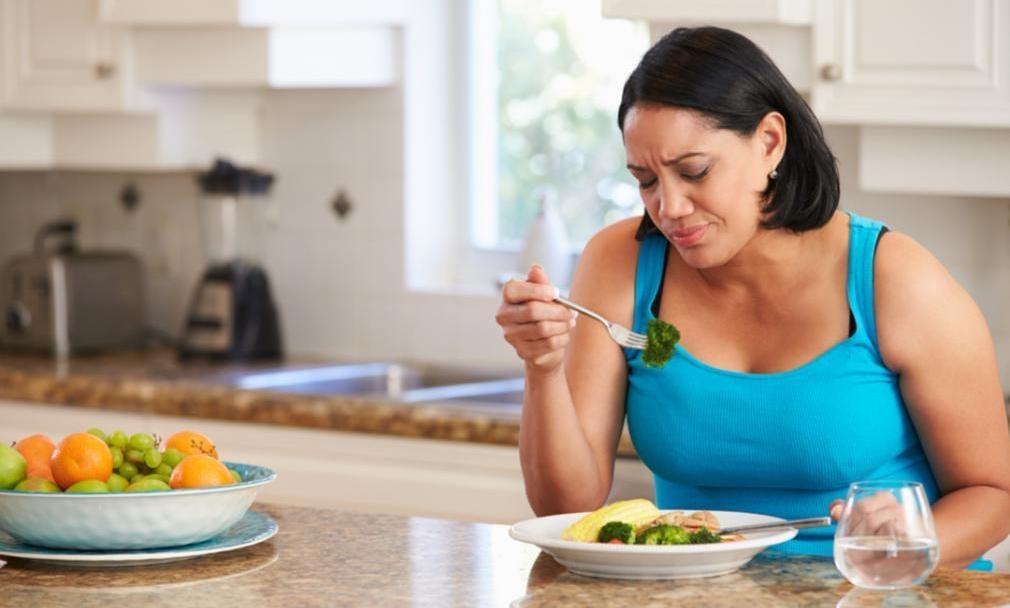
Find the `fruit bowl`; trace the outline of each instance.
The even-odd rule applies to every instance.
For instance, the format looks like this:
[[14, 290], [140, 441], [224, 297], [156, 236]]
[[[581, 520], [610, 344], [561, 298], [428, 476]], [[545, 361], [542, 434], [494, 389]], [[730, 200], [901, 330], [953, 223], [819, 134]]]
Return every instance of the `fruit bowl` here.
[[274, 480], [277, 474], [269, 468], [226, 462], [226, 466], [238, 472], [242, 482], [214, 487], [165, 491], [92, 494], [40, 493], [0, 491], [0, 529], [22, 542], [52, 548], [91, 550], [149, 549], [178, 546], [205, 541], [223, 532], [240, 520], [253, 502], [260, 487]]

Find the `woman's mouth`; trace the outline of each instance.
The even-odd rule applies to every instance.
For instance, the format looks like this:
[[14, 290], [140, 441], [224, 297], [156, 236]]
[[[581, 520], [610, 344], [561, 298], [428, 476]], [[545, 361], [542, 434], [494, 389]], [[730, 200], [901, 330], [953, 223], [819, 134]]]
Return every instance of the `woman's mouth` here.
[[698, 243], [704, 236], [709, 228], [709, 224], [704, 224], [673, 231], [670, 235], [674, 244], [679, 247], [690, 247]]

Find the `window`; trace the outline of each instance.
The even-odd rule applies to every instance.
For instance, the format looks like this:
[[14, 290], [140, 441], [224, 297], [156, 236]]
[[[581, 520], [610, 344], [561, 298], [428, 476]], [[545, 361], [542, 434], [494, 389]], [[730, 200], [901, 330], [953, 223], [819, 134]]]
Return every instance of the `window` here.
[[638, 190], [625, 167], [625, 154], [615, 119], [622, 85], [648, 46], [648, 31], [642, 23], [602, 18], [600, 0], [474, 0], [471, 24], [471, 105], [470, 224], [471, 241], [481, 248], [510, 249], [518, 247], [544, 196], [552, 193], [571, 241], [579, 247], [602, 226], [642, 211]]

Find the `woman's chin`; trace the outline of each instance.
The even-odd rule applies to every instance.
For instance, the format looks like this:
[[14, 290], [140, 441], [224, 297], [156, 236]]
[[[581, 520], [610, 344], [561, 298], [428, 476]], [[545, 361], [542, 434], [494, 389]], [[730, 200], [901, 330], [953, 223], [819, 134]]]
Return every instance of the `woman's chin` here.
[[683, 262], [690, 267], [698, 270], [702, 270], [720, 266], [724, 264], [725, 260], [709, 247], [692, 247], [690, 248], [676, 248]]

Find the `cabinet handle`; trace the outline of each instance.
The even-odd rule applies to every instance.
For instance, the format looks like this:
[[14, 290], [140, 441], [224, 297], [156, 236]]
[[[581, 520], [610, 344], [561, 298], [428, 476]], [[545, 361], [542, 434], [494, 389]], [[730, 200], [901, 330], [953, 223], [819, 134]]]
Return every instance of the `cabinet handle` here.
[[820, 75], [823, 80], [831, 82], [840, 80], [842, 76], [842, 71], [840, 66], [834, 63], [830, 63], [822, 66], [820, 70]]
[[95, 77], [100, 80], [105, 80], [111, 78], [115, 75], [116, 69], [114, 65], [107, 63], [97, 63], [94, 68]]

